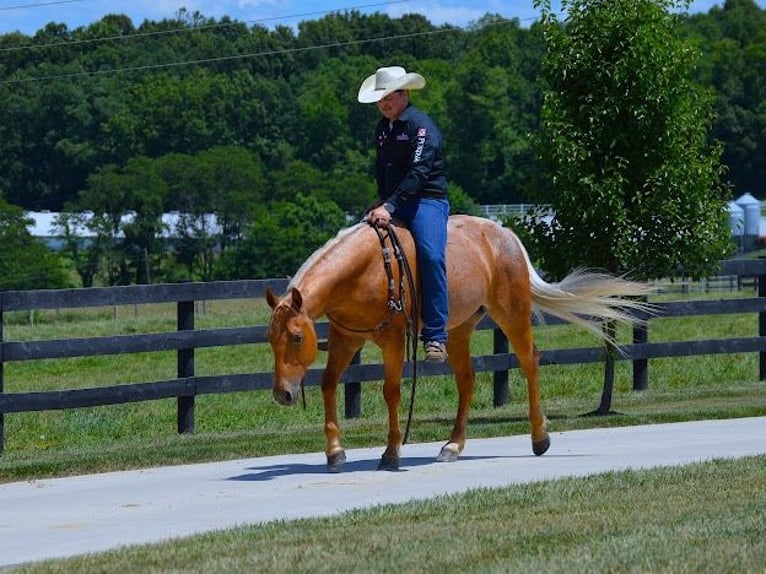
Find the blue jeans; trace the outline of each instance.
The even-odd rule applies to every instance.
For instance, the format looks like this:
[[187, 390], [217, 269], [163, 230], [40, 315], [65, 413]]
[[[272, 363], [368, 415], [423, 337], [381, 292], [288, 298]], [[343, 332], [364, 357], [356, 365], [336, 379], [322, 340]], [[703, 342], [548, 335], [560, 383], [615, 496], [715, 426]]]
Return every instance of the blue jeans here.
[[421, 286], [421, 316], [423, 323], [421, 338], [423, 342], [434, 341], [446, 342], [447, 337], [446, 326], [448, 315], [448, 289], [446, 271], [447, 224], [450, 208], [447, 199], [429, 198], [422, 198], [407, 202], [397, 207], [394, 216], [408, 227], [414, 239]]

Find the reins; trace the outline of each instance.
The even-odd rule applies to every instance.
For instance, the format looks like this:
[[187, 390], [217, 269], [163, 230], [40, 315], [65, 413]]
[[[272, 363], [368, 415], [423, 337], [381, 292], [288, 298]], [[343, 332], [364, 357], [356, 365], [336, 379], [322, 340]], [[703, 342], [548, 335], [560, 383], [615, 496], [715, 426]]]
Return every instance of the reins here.
[[417, 379], [417, 322], [419, 315], [419, 299], [416, 285], [409, 262], [405, 255], [398, 237], [394, 231], [393, 226], [389, 224], [388, 231], [396, 256], [399, 265], [400, 285], [405, 274], [410, 288], [411, 300], [411, 312], [406, 315], [407, 322], [406, 339], [407, 360], [412, 362], [412, 381], [408, 414], [402, 445], [407, 444], [413, 413]]
[[[388, 289], [387, 307], [389, 312], [386, 318], [374, 327], [365, 329], [357, 329], [346, 326], [327, 313], [328, 319], [344, 330], [355, 333], [366, 333], [382, 331], [389, 325], [396, 313], [404, 312], [407, 320], [406, 339], [406, 360], [412, 362], [413, 369], [410, 401], [406, 426], [402, 445], [407, 443], [412, 419], [417, 379], [417, 322], [419, 315], [419, 298], [411, 267], [402, 247], [393, 225], [389, 224], [384, 234], [378, 226], [370, 224], [376, 232], [382, 248], [384, 269], [386, 273]], [[386, 244], [386, 236], [389, 240], [398, 266], [399, 277], [398, 294], [396, 287], [391, 262], [391, 249]], [[405, 290], [409, 286], [411, 301], [411, 308], [408, 314], [406, 310], [406, 297]]]

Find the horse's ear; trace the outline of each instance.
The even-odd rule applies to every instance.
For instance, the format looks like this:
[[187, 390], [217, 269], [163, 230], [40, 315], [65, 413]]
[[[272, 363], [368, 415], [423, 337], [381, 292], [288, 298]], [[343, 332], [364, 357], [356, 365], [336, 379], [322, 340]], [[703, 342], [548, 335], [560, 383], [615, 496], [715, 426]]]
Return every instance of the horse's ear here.
[[266, 289], [266, 299], [268, 304], [272, 310], [275, 309], [278, 304], [278, 299], [269, 286]]
[[300, 311], [303, 302], [302, 300], [302, 296], [300, 292], [297, 288], [293, 287], [291, 292], [292, 296], [292, 306], [296, 311]]

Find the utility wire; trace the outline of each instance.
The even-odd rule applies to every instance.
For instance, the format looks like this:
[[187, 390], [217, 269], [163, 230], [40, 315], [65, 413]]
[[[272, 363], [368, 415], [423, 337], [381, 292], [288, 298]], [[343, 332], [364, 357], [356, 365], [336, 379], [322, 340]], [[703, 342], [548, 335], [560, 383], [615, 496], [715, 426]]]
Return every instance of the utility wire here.
[[42, 7], [54, 5], [68, 4], [77, 2], [81, 2], [84, 0], [50, 0], [50, 1], [19, 5], [0, 6], [0, 11], [7, 11], [11, 10], [38, 7]]
[[[233, 27], [245, 24], [254, 24], [282, 20], [289, 20], [346, 11], [363, 9], [409, 2], [412, 0], [389, 0], [389, 1], [338, 8], [330, 10], [308, 12], [289, 15], [268, 17], [266, 18], [196, 26], [190, 26], [172, 29], [111, 36], [42, 44], [31, 44], [20, 46], [0, 48], [0, 53], [15, 51], [41, 49], [52, 47], [63, 48], [85, 44], [124, 40], [129, 40], [169, 34], [195, 32], [199, 31]], [[52, 3], [79, 2], [84, 0], [60, 0]]]
[[[5, 85], [80, 78], [94, 76], [172, 68], [254, 58], [263, 57], [325, 49], [346, 47], [395, 40], [463, 31], [461, 27], [448, 27], [434, 30], [355, 40], [300, 47], [279, 49], [193, 60], [188, 60], [109, 69], [30, 77], [15, 79], [0, 80], [0, 85]], [[484, 26], [495, 26], [520, 21], [516, 18], [512, 19], [501, 18], [492, 21]], [[536, 18], [526, 18], [525, 20], [533, 20]]]
[[0, 81], [0, 84], [14, 84], [63, 79], [70, 79], [90, 76], [171, 68], [192, 65], [206, 64], [227, 61], [302, 52], [321, 49], [344, 47], [369, 43], [431, 35], [463, 30], [459, 28], [446, 28], [437, 30], [411, 33], [390, 36], [324, 44], [320, 45], [291, 48], [285, 48], [277, 50], [269, 50], [253, 53], [240, 54], [210, 58], [175, 62], [171, 62], [105, 70], [88, 71], [57, 75], [39, 76], [27, 78]]

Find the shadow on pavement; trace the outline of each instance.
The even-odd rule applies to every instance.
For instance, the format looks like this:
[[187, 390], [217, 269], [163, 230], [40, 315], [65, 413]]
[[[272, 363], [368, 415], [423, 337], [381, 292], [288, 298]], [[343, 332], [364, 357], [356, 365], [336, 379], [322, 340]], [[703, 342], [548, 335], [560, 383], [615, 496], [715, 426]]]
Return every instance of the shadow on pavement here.
[[[250, 472], [225, 479], [235, 481], [267, 481], [286, 476], [301, 475], [329, 475], [371, 471], [382, 472], [387, 471], [377, 471], [379, 458], [351, 461], [347, 461], [339, 472], [332, 472], [328, 471], [325, 463], [317, 464], [310, 464], [302, 463], [256, 466], [248, 468]], [[457, 464], [479, 460], [492, 460], [520, 458], [528, 458], [534, 455], [520, 456], [461, 456], [459, 461], [451, 463], [437, 462], [434, 457], [401, 457], [399, 472], [405, 472], [411, 468], [433, 465], [442, 465]]]

